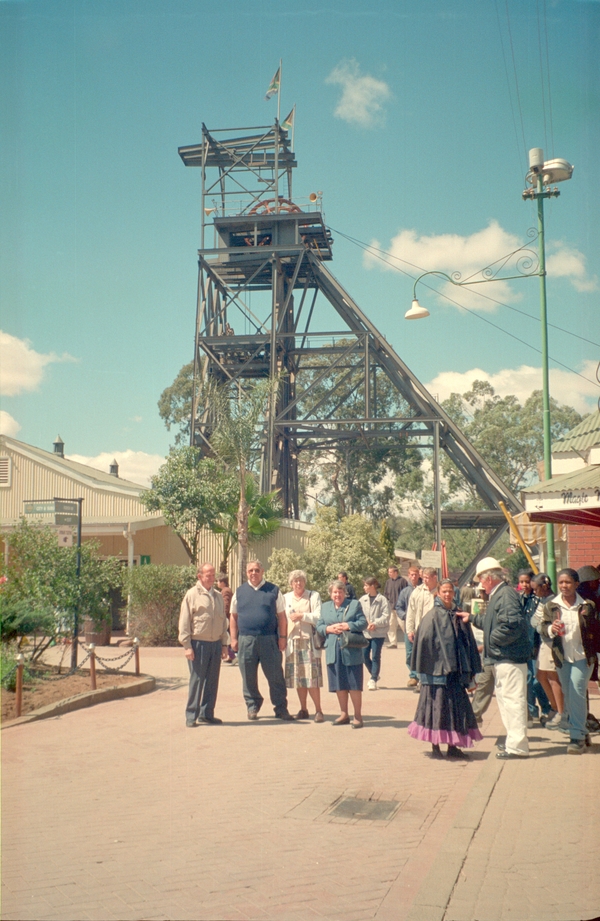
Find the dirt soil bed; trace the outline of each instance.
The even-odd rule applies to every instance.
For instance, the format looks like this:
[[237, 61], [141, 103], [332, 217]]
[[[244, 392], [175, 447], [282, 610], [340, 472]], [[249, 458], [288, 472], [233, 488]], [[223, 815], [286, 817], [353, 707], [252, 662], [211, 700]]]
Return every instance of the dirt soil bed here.
[[[40, 708], [91, 690], [89, 673], [79, 673], [56, 680], [44, 680], [42, 675], [50, 676], [58, 674], [56, 669], [45, 669], [40, 671], [40, 678], [35, 681], [26, 680], [23, 687], [22, 716]], [[98, 689], [129, 684], [138, 679], [132, 673], [126, 674], [108, 674], [97, 668], [96, 683]], [[2, 688], [1, 695], [1, 709], [2, 721], [8, 721], [16, 718], [16, 693]]]

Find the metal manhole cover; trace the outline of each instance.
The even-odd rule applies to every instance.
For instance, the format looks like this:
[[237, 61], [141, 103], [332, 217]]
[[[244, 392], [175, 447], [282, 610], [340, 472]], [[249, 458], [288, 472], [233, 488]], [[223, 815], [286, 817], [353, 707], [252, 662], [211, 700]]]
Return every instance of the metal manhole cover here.
[[342, 797], [330, 810], [330, 816], [340, 818], [387, 821], [391, 819], [400, 806], [400, 802], [370, 799], [361, 799], [353, 797]]

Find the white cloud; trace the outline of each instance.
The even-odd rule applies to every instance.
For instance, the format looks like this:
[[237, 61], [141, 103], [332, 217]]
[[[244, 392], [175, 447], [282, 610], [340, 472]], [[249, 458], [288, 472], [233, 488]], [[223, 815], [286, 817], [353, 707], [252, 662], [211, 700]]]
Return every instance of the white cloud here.
[[[443, 272], [462, 282], [480, 280], [485, 277], [481, 271], [490, 265], [492, 271], [507, 275], [520, 274], [520, 268], [526, 273], [537, 266], [537, 244], [529, 245], [507, 261], [507, 256], [520, 248], [524, 243], [519, 237], [504, 230], [497, 221], [491, 220], [487, 227], [470, 235], [448, 234], [421, 236], [415, 230], [403, 229], [383, 248], [377, 239], [372, 241], [371, 247], [389, 252], [398, 262], [394, 264], [385, 263], [373, 252], [365, 251], [364, 264], [366, 268], [378, 267], [387, 270], [402, 269], [413, 275], [428, 271]], [[432, 275], [420, 284], [433, 287], [451, 300], [481, 310], [494, 310], [497, 306], [493, 301], [514, 302], [521, 299], [522, 292], [517, 285], [501, 280], [471, 287], [458, 287]], [[576, 289], [582, 292], [597, 290], [598, 279], [587, 275], [584, 254], [560, 241], [548, 245], [547, 271], [549, 276], [568, 278]]]
[[10, 437], [15, 437], [21, 428], [21, 425], [7, 412], [1, 409], [0, 414], [0, 433]]
[[43, 354], [35, 351], [28, 340], [18, 338], [0, 330], [0, 393], [5, 396], [14, 396], [26, 391], [31, 391], [37, 389], [42, 379], [45, 367], [51, 363], [74, 361], [78, 360], [66, 353], [61, 356], [54, 353]]
[[[426, 385], [429, 392], [441, 402], [449, 397], [451, 393], [464, 393], [471, 389], [474, 380], [488, 381], [498, 395], [503, 396], [514, 394], [522, 404], [533, 391], [542, 389], [542, 372], [540, 368], [523, 365], [515, 369], [504, 369], [494, 374], [490, 374], [479, 368], [460, 373], [452, 371], [442, 372]], [[554, 368], [550, 369], [550, 394], [561, 404], [572, 406], [581, 414], [587, 413], [593, 410], [600, 394], [600, 389], [595, 382], [596, 362], [586, 360], [578, 370], [587, 380], [565, 370]]]
[[553, 243], [549, 245], [550, 254], [547, 259], [547, 270], [549, 276], [568, 277], [575, 288], [581, 292], [590, 292], [598, 289], [598, 276], [587, 276], [585, 256], [579, 251], [562, 243]]
[[342, 87], [342, 95], [334, 111], [334, 115], [352, 125], [367, 128], [382, 124], [384, 114], [383, 105], [392, 95], [388, 84], [367, 74], [361, 75], [359, 63], [354, 59], [339, 62], [326, 79], [326, 83], [337, 84]]
[[163, 456], [129, 449], [124, 451], [108, 452], [103, 452], [93, 457], [74, 454], [66, 455], [67, 459], [83, 464], [108, 473], [114, 458], [119, 466], [119, 477], [144, 486], [150, 486], [150, 477], [156, 473], [165, 460]]

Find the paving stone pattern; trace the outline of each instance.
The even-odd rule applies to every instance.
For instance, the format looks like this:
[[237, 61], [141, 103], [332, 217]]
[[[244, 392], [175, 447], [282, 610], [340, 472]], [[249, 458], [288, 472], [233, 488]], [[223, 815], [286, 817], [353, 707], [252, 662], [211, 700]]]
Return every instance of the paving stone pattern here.
[[[587, 808], [597, 786], [600, 745], [581, 758], [568, 758], [554, 733], [533, 732], [535, 751], [558, 750], [558, 755], [502, 764], [493, 757], [493, 744], [501, 726], [494, 703], [483, 725], [486, 737], [468, 763], [429, 760], [426, 746], [407, 737], [406, 727], [414, 715], [418, 695], [407, 689], [403, 650], [384, 650], [381, 690], [364, 693], [365, 728], [333, 727], [336, 697], [322, 692], [327, 723], [275, 721], [267, 699], [257, 723], [247, 722], [238, 668], [223, 665], [217, 714], [226, 724], [185, 728], [186, 664], [179, 650], [142, 650], [142, 670], [158, 677], [160, 690], [144, 697], [125, 699], [2, 732], [2, 919], [30, 921], [218, 919], [268, 921], [418, 921], [477, 919], [584, 918], [599, 891], [589, 884], [598, 857], [597, 810]], [[391, 819], [366, 819], [331, 812], [343, 796], [399, 804]], [[544, 902], [554, 914], [535, 914], [536, 897], [549, 889]], [[551, 795], [551, 781], [559, 778], [564, 793], [560, 799]], [[539, 862], [540, 848], [546, 847], [550, 864]], [[562, 859], [565, 845], [570, 858], [567, 872]], [[299, 705], [290, 692], [290, 710], [295, 713]]]

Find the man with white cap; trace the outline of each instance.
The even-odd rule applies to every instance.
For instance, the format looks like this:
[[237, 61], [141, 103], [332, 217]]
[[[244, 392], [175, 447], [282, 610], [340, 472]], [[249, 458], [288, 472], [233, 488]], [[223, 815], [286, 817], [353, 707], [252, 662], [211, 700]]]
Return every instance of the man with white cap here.
[[529, 756], [527, 732], [527, 663], [530, 656], [530, 644], [527, 621], [515, 590], [503, 580], [503, 572], [500, 563], [492, 557], [486, 557], [477, 564], [476, 575], [489, 598], [486, 610], [482, 615], [463, 614], [463, 620], [468, 620], [484, 632], [484, 664], [493, 665], [497, 703], [506, 732], [505, 745], [499, 745], [498, 758], [509, 759]]

